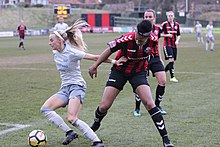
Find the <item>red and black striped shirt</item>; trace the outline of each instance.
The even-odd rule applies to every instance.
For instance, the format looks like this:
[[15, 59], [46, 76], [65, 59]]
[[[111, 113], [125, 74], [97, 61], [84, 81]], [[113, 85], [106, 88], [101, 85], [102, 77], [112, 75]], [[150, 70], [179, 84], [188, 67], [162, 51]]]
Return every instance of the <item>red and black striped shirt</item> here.
[[176, 48], [175, 42], [178, 35], [179, 37], [180, 33], [180, 27], [178, 22], [174, 22], [174, 23], [173, 27], [168, 21], [164, 21], [166, 22], [162, 23], [162, 30], [164, 34], [172, 34], [172, 38], [166, 37], [164, 37], [164, 41], [163, 45], [166, 46], [173, 47], [171, 48]]
[[[154, 33], [158, 38], [158, 40], [161, 36], [162, 31], [160, 27], [154, 24], [153, 26], [152, 33]], [[152, 49], [152, 54], [155, 56], [159, 56], [159, 48], [158, 43], [154, 49], [153, 51]]]
[[141, 72], [145, 72], [147, 68], [148, 62], [147, 63], [149, 55], [151, 55], [153, 50], [155, 49], [158, 43], [158, 38], [155, 34], [151, 33], [149, 38], [148, 39], [146, 44], [141, 48], [136, 44], [135, 37], [135, 32], [131, 32], [131, 33], [124, 34], [124, 35], [117, 39], [108, 43], [112, 53], [118, 51], [116, 56], [115, 59], [117, 60], [123, 56], [128, 58], [128, 61], [126, 62], [121, 66], [112, 65], [116, 68], [116, 69], [124, 73], [128, 76], [129, 76], [135, 73]]
[[25, 30], [27, 30], [26, 26], [24, 25], [19, 25], [17, 28], [19, 35], [20, 36], [25, 36]]

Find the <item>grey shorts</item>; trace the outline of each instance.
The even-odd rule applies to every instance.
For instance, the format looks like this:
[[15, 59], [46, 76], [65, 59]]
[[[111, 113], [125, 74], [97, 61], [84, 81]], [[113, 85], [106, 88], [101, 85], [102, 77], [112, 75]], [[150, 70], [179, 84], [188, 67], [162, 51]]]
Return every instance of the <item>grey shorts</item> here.
[[78, 98], [82, 104], [84, 99], [84, 98], [86, 94], [86, 88], [85, 86], [75, 85], [70, 85], [62, 87], [61, 87], [57, 93], [55, 94], [58, 98], [62, 99], [65, 103], [67, 105], [69, 101], [69, 99], [74, 98]]

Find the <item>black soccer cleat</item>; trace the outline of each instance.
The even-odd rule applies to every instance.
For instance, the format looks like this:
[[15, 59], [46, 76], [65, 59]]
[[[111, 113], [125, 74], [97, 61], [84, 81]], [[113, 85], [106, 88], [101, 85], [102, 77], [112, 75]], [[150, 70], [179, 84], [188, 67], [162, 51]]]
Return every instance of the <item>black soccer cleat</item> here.
[[91, 127], [91, 128], [94, 132], [98, 130], [101, 124], [99, 123], [101, 122], [94, 122], [92, 126]]
[[104, 144], [102, 140], [100, 141], [92, 142], [94, 143], [90, 146], [95, 147], [104, 147]]
[[163, 143], [164, 147], [174, 147], [174, 146], [168, 139], [165, 143], [165, 140]]
[[78, 138], [78, 134], [72, 130], [70, 132], [69, 130], [66, 134], [66, 138], [63, 142], [63, 145], [67, 145], [71, 142], [73, 141], [71, 140]]

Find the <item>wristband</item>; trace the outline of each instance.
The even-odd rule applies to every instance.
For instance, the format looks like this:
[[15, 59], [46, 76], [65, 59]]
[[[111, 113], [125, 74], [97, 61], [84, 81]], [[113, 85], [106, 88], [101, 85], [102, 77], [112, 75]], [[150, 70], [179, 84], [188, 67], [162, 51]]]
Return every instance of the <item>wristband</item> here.
[[114, 60], [111, 60], [112, 65], [113, 64], [116, 64], [117, 61], [113, 59]]

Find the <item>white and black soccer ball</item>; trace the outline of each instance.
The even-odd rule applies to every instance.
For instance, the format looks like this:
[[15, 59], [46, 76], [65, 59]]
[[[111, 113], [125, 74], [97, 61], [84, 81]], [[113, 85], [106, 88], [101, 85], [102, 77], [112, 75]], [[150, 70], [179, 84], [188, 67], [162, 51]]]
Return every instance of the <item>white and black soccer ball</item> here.
[[42, 147], [46, 145], [47, 141], [47, 137], [45, 133], [41, 130], [37, 129], [38, 130], [32, 130], [34, 131], [30, 132], [28, 139], [29, 143], [30, 146], [35, 147]]

